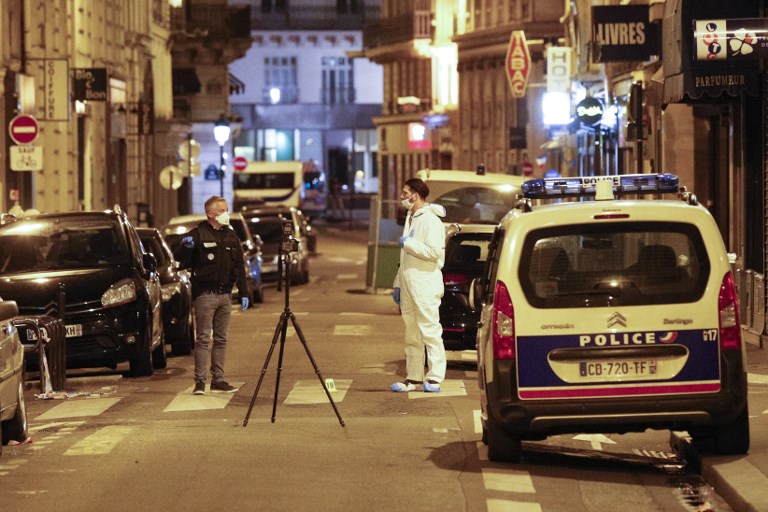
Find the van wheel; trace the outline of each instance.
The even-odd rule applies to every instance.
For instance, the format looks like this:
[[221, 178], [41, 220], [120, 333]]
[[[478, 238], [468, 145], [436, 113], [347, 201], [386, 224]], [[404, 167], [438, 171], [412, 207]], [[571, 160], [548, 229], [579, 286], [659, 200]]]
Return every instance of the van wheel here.
[[28, 437], [28, 425], [26, 415], [26, 409], [23, 390], [24, 387], [23, 380], [20, 380], [17, 390], [17, 406], [13, 417], [6, 422], [2, 423], [2, 434], [1, 438], [3, 443], [13, 440], [20, 442], [24, 442]]
[[691, 429], [689, 432], [692, 438], [693, 444], [704, 451], [708, 451], [720, 455], [739, 455], [748, 453], [750, 443], [749, 420], [748, 409], [746, 406], [741, 414], [731, 423], [714, 427], [701, 429]]
[[483, 442], [487, 443], [488, 451], [488, 459], [494, 462], [502, 462], [517, 463], [521, 460], [522, 450], [520, 438], [507, 434], [495, 421], [489, 414], [488, 419], [483, 427]]

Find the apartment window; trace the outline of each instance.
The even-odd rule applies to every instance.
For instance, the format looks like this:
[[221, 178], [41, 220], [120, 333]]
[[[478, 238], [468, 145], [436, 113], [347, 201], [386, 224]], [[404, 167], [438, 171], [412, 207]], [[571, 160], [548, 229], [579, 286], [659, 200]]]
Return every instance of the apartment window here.
[[286, 13], [286, 8], [287, 0], [261, 0], [261, 11], [264, 13]]
[[298, 103], [298, 82], [297, 57], [279, 56], [281, 57], [264, 57], [264, 71], [265, 81], [264, 88], [262, 93], [263, 101], [270, 104]]
[[322, 57], [322, 88], [321, 95], [323, 104], [346, 104], [354, 102], [353, 61], [345, 57]]
[[342, 14], [355, 14], [359, 13], [359, 0], [337, 0], [337, 13]]

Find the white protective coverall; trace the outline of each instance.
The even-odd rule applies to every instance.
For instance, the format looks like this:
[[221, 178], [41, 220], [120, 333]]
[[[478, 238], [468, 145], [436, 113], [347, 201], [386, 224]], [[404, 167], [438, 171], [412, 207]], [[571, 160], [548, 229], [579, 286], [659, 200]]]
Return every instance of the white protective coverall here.
[[428, 368], [426, 381], [437, 383], [444, 381], [446, 370], [446, 359], [442, 336], [442, 328], [439, 321], [439, 308], [444, 291], [443, 277], [441, 272], [445, 257], [445, 229], [439, 217], [445, 217], [445, 209], [441, 206], [427, 203], [414, 213], [408, 212], [402, 235], [406, 238], [400, 253], [400, 266], [394, 281], [394, 288], [400, 288], [400, 307], [405, 326], [405, 347], [407, 379], [416, 382], [425, 382], [424, 369], [424, 348], [426, 345]]

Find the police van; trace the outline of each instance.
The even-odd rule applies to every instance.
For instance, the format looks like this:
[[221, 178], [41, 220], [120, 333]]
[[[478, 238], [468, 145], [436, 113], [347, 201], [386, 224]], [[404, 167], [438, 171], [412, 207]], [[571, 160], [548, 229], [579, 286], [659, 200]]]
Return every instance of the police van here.
[[[671, 174], [642, 174], [634, 175], [529, 180], [522, 185], [522, 197], [495, 229], [483, 277], [473, 284], [470, 302], [482, 310], [477, 339], [483, 434], [491, 461], [519, 461], [522, 440], [541, 440], [550, 435], [581, 432], [618, 433], [656, 429], [687, 430], [696, 446], [718, 454], [744, 454], [749, 446], [745, 349], [741, 338], [736, 290], [724, 244], [714, 219]], [[664, 194], [677, 194], [677, 199], [643, 199]]]

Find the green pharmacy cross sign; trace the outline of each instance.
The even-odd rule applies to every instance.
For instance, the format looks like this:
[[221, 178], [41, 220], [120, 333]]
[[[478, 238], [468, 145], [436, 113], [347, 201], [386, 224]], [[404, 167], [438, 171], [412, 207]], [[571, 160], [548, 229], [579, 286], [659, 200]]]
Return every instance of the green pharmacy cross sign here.
[[768, 57], [768, 18], [747, 18], [743, 19], [720, 19], [694, 20], [694, 50], [697, 60], [715, 60], [752, 59]]

